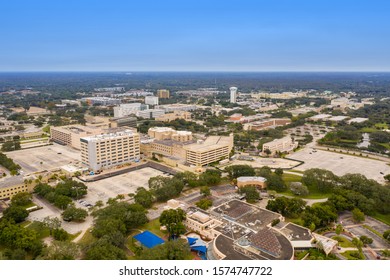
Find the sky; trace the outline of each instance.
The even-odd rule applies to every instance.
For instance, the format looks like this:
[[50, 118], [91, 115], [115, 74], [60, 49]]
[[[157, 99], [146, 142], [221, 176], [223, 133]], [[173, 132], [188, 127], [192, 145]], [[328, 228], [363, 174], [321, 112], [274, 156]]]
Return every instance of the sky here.
[[386, 0], [176, 0], [143, 1], [121, 0], [2, 0], [0, 4], [0, 72], [17, 71], [390, 71], [390, 1]]

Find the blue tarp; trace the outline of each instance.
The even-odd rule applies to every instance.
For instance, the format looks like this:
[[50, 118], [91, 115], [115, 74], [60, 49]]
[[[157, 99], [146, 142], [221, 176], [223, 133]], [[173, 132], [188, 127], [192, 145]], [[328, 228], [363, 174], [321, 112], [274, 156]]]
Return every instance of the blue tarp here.
[[145, 231], [141, 233], [134, 236], [133, 238], [140, 242], [142, 245], [148, 248], [152, 248], [156, 246], [164, 243], [164, 240], [159, 237], [156, 235], [148, 231]]

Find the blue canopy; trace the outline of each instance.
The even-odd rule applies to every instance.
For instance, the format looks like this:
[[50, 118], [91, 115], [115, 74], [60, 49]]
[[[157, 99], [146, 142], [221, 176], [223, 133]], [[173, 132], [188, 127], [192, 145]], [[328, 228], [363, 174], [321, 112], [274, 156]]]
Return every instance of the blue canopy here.
[[152, 248], [156, 246], [164, 243], [164, 240], [159, 237], [156, 235], [148, 231], [145, 231], [141, 233], [134, 236], [133, 238], [140, 242], [142, 245], [148, 248]]
[[187, 238], [189, 245], [192, 245], [196, 243], [196, 240], [198, 240], [198, 238], [187, 237]]

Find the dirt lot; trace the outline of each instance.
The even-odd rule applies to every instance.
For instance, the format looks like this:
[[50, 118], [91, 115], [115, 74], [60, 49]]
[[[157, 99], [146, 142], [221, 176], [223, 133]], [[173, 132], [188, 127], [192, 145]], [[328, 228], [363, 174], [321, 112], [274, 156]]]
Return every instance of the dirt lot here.
[[329, 170], [339, 176], [349, 173], [359, 173], [366, 176], [367, 178], [375, 180], [382, 183], [384, 182], [383, 176], [390, 173], [390, 167], [384, 162], [378, 160], [368, 159], [361, 157], [347, 155], [331, 152], [318, 150], [314, 153], [312, 148], [305, 148], [295, 153], [290, 155], [290, 158], [306, 162], [295, 169], [303, 171], [312, 168], [320, 168]]
[[47, 146], [15, 151], [6, 153], [8, 157], [12, 158], [16, 163], [20, 165], [25, 173], [26, 174], [44, 170], [50, 170], [55, 169], [67, 164], [77, 162], [81, 159], [78, 151], [68, 147], [57, 144], [53, 145]]

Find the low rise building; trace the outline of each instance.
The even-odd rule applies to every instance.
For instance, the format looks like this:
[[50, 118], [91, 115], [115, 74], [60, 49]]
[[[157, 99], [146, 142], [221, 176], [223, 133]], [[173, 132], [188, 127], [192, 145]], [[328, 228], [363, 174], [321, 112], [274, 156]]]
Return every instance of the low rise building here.
[[137, 127], [137, 118], [135, 117], [124, 117], [120, 118], [111, 118], [110, 121], [110, 128], [125, 127]]
[[141, 117], [147, 119], [152, 119], [160, 116], [165, 114], [165, 111], [160, 109], [149, 109], [147, 110], [140, 111], [135, 114], [139, 117]]
[[196, 110], [197, 106], [193, 104], [170, 104], [166, 105], [162, 105], [156, 106], [157, 109], [161, 109], [165, 110], [166, 113], [177, 111], [192, 111]]
[[143, 141], [142, 148], [145, 151], [150, 154], [154, 153], [163, 156], [176, 158], [178, 162], [182, 162], [194, 166], [204, 166], [210, 163], [229, 158], [229, 154], [233, 147], [233, 135], [227, 136], [211, 136], [203, 140], [194, 141], [193, 138], [192, 133], [187, 131], [177, 131], [171, 128], [161, 127], [157, 127], [153, 128], [150, 128], [148, 132], [148, 136], [155, 140], [151, 141]]
[[270, 142], [263, 144], [262, 151], [263, 155], [267, 155], [266, 151], [268, 150], [270, 151], [270, 155], [274, 155], [278, 152], [290, 152], [296, 148], [298, 147], [298, 142], [296, 142], [290, 137], [288, 136], [280, 139], [276, 139]]
[[120, 118], [128, 116], [132, 114], [136, 115], [139, 111], [146, 110], [150, 107], [149, 106], [144, 104], [138, 103], [125, 103], [127, 104], [122, 104], [118, 106], [114, 107], [114, 117], [116, 118]]
[[184, 111], [175, 111], [175, 112], [162, 115], [155, 118], [156, 121], [169, 122], [178, 119], [183, 119], [187, 121], [190, 121], [191, 119], [191, 113]]
[[117, 105], [121, 103], [121, 101], [122, 100], [113, 98], [107, 97], [87, 97], [81, 99], [87, 103], [87, 104], [91, 106], [96, 105], [110, 106], [111, 105]]
[[291, 120], [287, 118], [274, 118], [272, 119], [267, 119], [246, 124], [245, 128], [248, 130], [261, 130], [278, 127], [278, 126], [282, 126], [287, 125], [291, 123]]
[[95, 135], [102, 133], [102, 129], [97, 127], [91, 127], [79, 125], [67, 125], [69, 126], [54, 127], [50, 127], [51, 140], [56, 143], [64, 145], [69, 146], [76, 149], [80, 149], [80, 138], [83, 137]]
[[259, 188], [263, 189], [266, 187], [266, 183], [267, 179], [263, 177], [255, 176], [242, 176], [237, 178], [237, 187], [242, 188], [240, 187], [251, 186], [255, 186]]
[[199, 210], [192, 208], [187, 212], [186, 219], [184, 223], [185, 226], [191, 231], [193, 231], [199, 234], [204, 238], [212, 239], [218, 236], [220, 234], [213, 228], [220, 226], [222, 223], [216, 219], [215, 219], [208, 214]]
[[145, 104], [150, 105], [158, 105], [159, 103], [159, 97], [155, 96], [145, 96]]
[[91, 170], [95, 171], [140, 160], [140, 143], [139, 134], [133, 130], [126, 130], [114, 133], [104, 134], [88, 137], [84, 137], [80, 139], [81, 145], [81, 159], [84, 164], [88, 165]]

